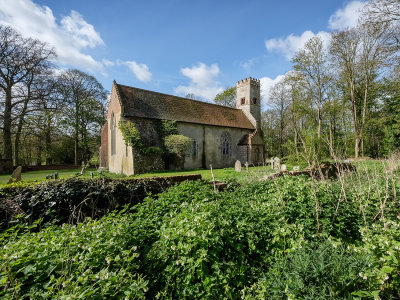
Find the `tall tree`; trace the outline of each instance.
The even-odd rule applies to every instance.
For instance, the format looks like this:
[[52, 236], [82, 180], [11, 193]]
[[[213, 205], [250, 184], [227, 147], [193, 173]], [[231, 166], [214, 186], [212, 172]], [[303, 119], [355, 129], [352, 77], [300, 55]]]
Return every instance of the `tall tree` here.
[[[55, 81], [54, 80], [54, 73], [49, 69], [39, 69], [35, 72], [33, 72], [26, 77], [24, 84], [16, 85], [14, 98], [21, 100], [18, 106], [17, 104], [13, 116], [13, 122], [15, 119], [15, 127], [14, 132], [15, 136], [14, 143], [14, 159], [16, 164], [20, 164], [19, 160], [20, 146], [20, 140], [22, 132], [24, 126], [28, 125], [26, 118], [31, 115], [46, 114], [46, 108], [52, 106], [57, 100], [54, 94]], [[49, 145], [51, 137], [47, 135], [45, 136], [46, 144], [46, 163], [50, 163], [48, 158], [49, 150]], [[51, 124], [47, 124], [44, 128], [51, 126]]]
[[360, 48], [361, 38], [359, 32], [355, 29], [349, 29], [344, 31], [336, 32], [332, 35], [332, 38], [330, 51], [332, 55], [334, 64], [338, 69], [341, 74], [341, 79], [346, 83], [351, 104], [355, 142], [354, 150], [356, 159], [359, 155], [360, 138], [359, 116], [359, 99], [357, 99], [356, 90], [358, 65], [357, 62]]
[[217, 104], [230, 107], [236, 107], [236, 87], [228, 87], [222, 92], [216, 95], [214, 99], [214, 102]]
[[324, 48], [322, 40], [318, 37], [314, 37], [307, 41], [303, 49], [299, 50], [293, 60], [294, 64], [294, 68], [297, 72], [302, 73], [303, 81], [306, 85], [305, 87], [308, 92], [311, 99], [312, 99], [317, 110], [318, 138], [321, 138], [322, 126], [322, 107], [327, 98], [328, 89], [331, 82], [327, 54]]
[[90, 157], [89, 145], [90, 135], [95, 133], [99, 134], [101, 126], [105, 123], [105, 108], [106, 92], [101, 84], [97, 81], [95, 77], [75, 69], [64, 72], [59, 78], [59, 90], [65, 105], [64, 108], [65, 115], [64, 122], [72, 131], [74, 142], [74, 164], [78, 165], [79, 158], [86, 162]]
[[274, 110], [276, 112], [278, 124], [278, 132], [279, 140], [278, 147], [280, 156], [283, 156], [283, 147], [285, 136], [284, 138], [284, 133], [288, 122], [286, 120], [287, 111], [290, 104], [290, 100], [289, 92], [288, 88], [282, 80], [272, 87], [270, 91], [269, 98], [270, 99], [269, 104]]
[[11, 160], [13, 156], [12, 145], [12, 118], [13, 112], [17, 106], [25, 102], [26, 98], [22, 99], [14, 96], [13, 91], [16, 86], [30, 80], [29, 76], [34, 76], [41, 71], [50, 67], [50, 59], [55, 58], [55, 53], [53, 49], [49, 49], [46, 44], [34, 39], [27, 39], [23, 37], [10, 27], [0, 26], [0, 87], [4, 92], [4, 98], [1, 104], [3, 109], [2, 114], [2, 122], [4, 157]]

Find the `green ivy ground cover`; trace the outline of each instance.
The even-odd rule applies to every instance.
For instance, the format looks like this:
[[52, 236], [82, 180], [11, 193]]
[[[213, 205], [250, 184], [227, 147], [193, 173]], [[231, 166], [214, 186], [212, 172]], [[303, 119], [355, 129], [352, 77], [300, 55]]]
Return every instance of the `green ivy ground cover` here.
[[238, 184], [232, 180], [225, 191], [216, 193], [210, 184], [202, 182], [185, 182], [156, 196], [149, 196], [141, 203], [117, 213], [111, 213], [98, 220], [87, 220], [80, 224], [58, 226], [40, 223], [29, 226], [20, 225], [2, 233], [0, 237], [0, 298], [43, 299], [57, 298], [64, 299], [142, 299], [334, 299], [398, 299], [400, 295], [400, 224], [399, 215], [400, 183], [398, 171], [373, 167], [377, 174], [359, 172], [348, 175], [341, 180], [317, 182], [305, 177], [282, 177], [272, 181]]

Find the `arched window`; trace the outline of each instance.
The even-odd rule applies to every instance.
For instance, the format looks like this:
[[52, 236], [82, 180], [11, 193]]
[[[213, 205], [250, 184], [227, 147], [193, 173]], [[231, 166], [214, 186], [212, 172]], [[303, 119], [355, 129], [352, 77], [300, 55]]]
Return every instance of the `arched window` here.
[[112, 113], [111, 120], [111, 127], [110, 125], [111, 133], [111, 155], [115, 155], [116, 153], [116, 122], [115, 118], [114, 113]]
[[192, 153], [191, 153], [193, 158], [197, 157], [198, 151], [198, 147], [197, 142], [196, 140], [192, 140]]
[[256, 149], [255, 147], [254, 155], [254, 159], [253, 163], [258, 163], [260, 160], [260, 151], [258, 147]]
[[231, 138], [228, 132], [223, 132], [221, 136], [221, 152], [222, 156], [230, 156], [232, 151], [231, 150]]

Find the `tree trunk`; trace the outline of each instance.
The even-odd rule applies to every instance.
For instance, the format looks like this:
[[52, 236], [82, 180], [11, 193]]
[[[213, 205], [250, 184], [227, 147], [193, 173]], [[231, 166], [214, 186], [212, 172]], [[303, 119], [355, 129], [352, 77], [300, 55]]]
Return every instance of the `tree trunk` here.
[[19, 117], [17, 128], [17, 131], [15, 136], [14, 147], [14, 157], [15, 165], [20, 165], [19, 154], [20, 142], [20, 138], [22, 130], [24, 119], [28, 106], [28, 100], [29, 102], [31, 96], [30, 95], [29, 86], [28, 88], [28, 94], [26, 99], [25, 99], [23, 108]]
[[352, 76], [349, 81], [350, 93], [351, 94], [352, 110], [353, 121], [355, 140], [355, 158], [358, 158], [359, 156], [359, 144], [360, 140], [359, 133], [357, 113], [356, 103], [355, 94], [355, 88], [353, 78], [352, 80]]
[[75, 123], [74, 142], [74, 165], [78, 166], [78, 152], [79, 134], [78, 129], [79, 125], [78, 114], [78, 101], [80, 101], [76, 99], [75, 104]]
[[50, 111], [49, 113], [46, 109], [46, 121], [45, 140], [46, 161], [46, 165], [52, 164], [51, 151], [51, 118]]
[[37, 137], [37, 150], [36, 161], [38, 166], [40, 166], [42, 162], [41, 158], [42, 154], [42, 150], [41, 137], [39, 134]]
[[5, 90], [4, 118], [3, 123], [3, 142], [4, 158], [7, 159], [12, 159], [12, 147], [11, 118], [11, 108], [12, 108], [11, 104], [12, 98], [11, 87], [10, 87]]
[[366, 74], [364, 89], [364, 94], [363, 105], [361, 122], [360, 131], [361, 147], [361, 151], [363, 157], [364, 155], [364, 142], [363, 131], [365, 124], [366, 120], [367, 108], [368, 88], [369, 85], [368, 74]]

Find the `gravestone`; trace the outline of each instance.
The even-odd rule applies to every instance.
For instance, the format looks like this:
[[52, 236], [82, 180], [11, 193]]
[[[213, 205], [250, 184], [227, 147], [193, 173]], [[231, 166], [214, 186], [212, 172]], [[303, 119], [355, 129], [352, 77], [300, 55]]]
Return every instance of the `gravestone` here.
[[287, 171], [287, 169], [286, 164], [282, 164], [281, 167], [281, 171]]
[[274, 169], [274, 159], [272, 156], [270, 160], [271, 168], [272, 169]]
[[59, 179], [59, 175], [58, 172], [55, 172], [54, 175], [54, 179]]
[[294, 166], [293, 169], [293, 171], [300, 171], [300, 166]]
[[247, 172], [248, 172], [248, 168], [249, 166], [248, 162], [245, 163], [246, 171]]
[[8, 184], [15, 182], [21, 181], [21, 177], [22, 167], [20, 166], [18, 166], [13, 172], [8, 182]]
[[241, 172], [241, 167], [242, 169], [241, 163], [238, 159], [235, 163], [235, 171], [237, 172]]
[[280, 159], [277, 157], [275, 157], [274, 160], [274, 169], [279, 171], [280, 169]]

